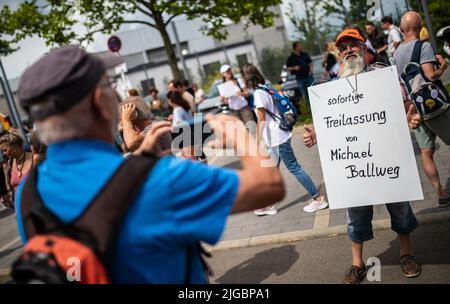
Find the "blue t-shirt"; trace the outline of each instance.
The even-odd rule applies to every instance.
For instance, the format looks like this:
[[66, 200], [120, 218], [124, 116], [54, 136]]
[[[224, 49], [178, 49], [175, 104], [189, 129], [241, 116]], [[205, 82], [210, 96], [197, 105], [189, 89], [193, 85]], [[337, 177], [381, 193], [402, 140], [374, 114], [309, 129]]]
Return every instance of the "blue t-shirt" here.
[[[115, 248], [113, 265], [111, 270], [113, 283], [184, 283], [186, 267], [186, 247], [202, 241], [211, 244], [218, 242], [225, 226], [226, 220], [237, 194], [239, 179], [236, 172], [230, 170], [206, 166], [202, 164], [172, 157], [166, 157], [159, 160], [151, 172], [138, 197], [129, 210], [120, 231]], [[37, 189], [45, 205], [64, 222], [71, 222], [81, 214], [117, 169], [124, 160], [113, 146], [104, 142], [89, 140], [74, 140], [48, 146], [46, 159], [38, 168]], [[191, 261], [191, 283], [206, 283], [205, 271], [198, 256], [194, 254]], [[21, 219], [20, 198], [23, 182], [18, 188], [16, 201], [19, 232], [23, 242], [26, 242], [23, 224]]]

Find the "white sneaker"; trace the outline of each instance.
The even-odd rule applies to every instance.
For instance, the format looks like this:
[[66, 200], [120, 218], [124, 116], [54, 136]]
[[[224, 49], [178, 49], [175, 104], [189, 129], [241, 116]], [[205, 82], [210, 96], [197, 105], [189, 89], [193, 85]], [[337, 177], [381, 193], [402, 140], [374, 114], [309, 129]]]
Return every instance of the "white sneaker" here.
[[265, 208], [254, 210], [254, 214], [259, 216], [272, 215], [270, 216], [277, 214], [278, 212], [275, 206], [276, 205], [272, 205]]
[[325, 201], [323, 195], [322, 197], [321, 195], [320, 200], [310, 199], [308, 203], [308, 205], [303, 208], [304, 211], [309, 213], [324, 209], [328, 207], [328, 203]]

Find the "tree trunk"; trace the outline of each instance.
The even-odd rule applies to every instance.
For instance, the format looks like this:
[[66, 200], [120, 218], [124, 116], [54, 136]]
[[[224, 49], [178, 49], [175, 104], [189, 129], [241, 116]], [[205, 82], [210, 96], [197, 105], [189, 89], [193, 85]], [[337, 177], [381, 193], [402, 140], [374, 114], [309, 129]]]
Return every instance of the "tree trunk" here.
[[157, 29], [160, 33], [164, 44], [172, 74], [175, 79], [183, 80], [183, 77], [181, 72], [178, 67], [176, 54], [165, 25], [164, 24], [163, 20], [159, 18], [155, 18], [155, 21]]

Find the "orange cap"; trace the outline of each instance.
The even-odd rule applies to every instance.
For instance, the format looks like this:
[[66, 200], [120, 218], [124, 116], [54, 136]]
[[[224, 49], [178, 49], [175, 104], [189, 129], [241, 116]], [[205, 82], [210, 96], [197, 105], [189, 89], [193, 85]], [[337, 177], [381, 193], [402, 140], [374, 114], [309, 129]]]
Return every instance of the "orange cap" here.
[[354, 29], [344, 29], [338, 36], [336, 40], [336, 46], [339, 46], [339, 43], [345, 38], [352, 38], [360, 41], [365, 42], [365, 38], [360, 34], [358, 30]]

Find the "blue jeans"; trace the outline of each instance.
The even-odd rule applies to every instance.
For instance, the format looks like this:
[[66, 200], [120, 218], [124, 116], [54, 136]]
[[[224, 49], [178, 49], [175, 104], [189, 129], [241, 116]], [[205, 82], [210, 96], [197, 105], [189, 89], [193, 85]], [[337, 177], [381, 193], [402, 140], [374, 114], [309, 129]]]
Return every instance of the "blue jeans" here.
[[[347, 208], [348, 235], [349, 239], [354, 242], [359, 243], [373, 239], [372, 223], [371, 223], [373, 216], [373, 206], [364, 206], [360, 207]], [[391, 203], [385, 205], [391, 217], [391, 229], [398, 234], [403, 235], [408, 235], [419, 225], [413, 213], [409, 202], [400, 202], [398, 203]]]
[[280, 160], [282, 160], [286, 167], [297, 179], [304, 187], [312, 198], [318, 197], [319, 193], [314, 183], [309, 176], [303, 169], [298, 162], [293, 151], [291, 144], [291, 138], [288, 141], [278, 146], [269, 148], [270, 153], [275, 160], [278, 167], [280, 164]]
[[311, 74], [308, 78], [297, 80], [297, 84], [299, 89], [302, 96], [305, 97], [305, 100], [309, 106], [309, 97], [307, 88], [313, 84], [314, 82], [314, 78]]

